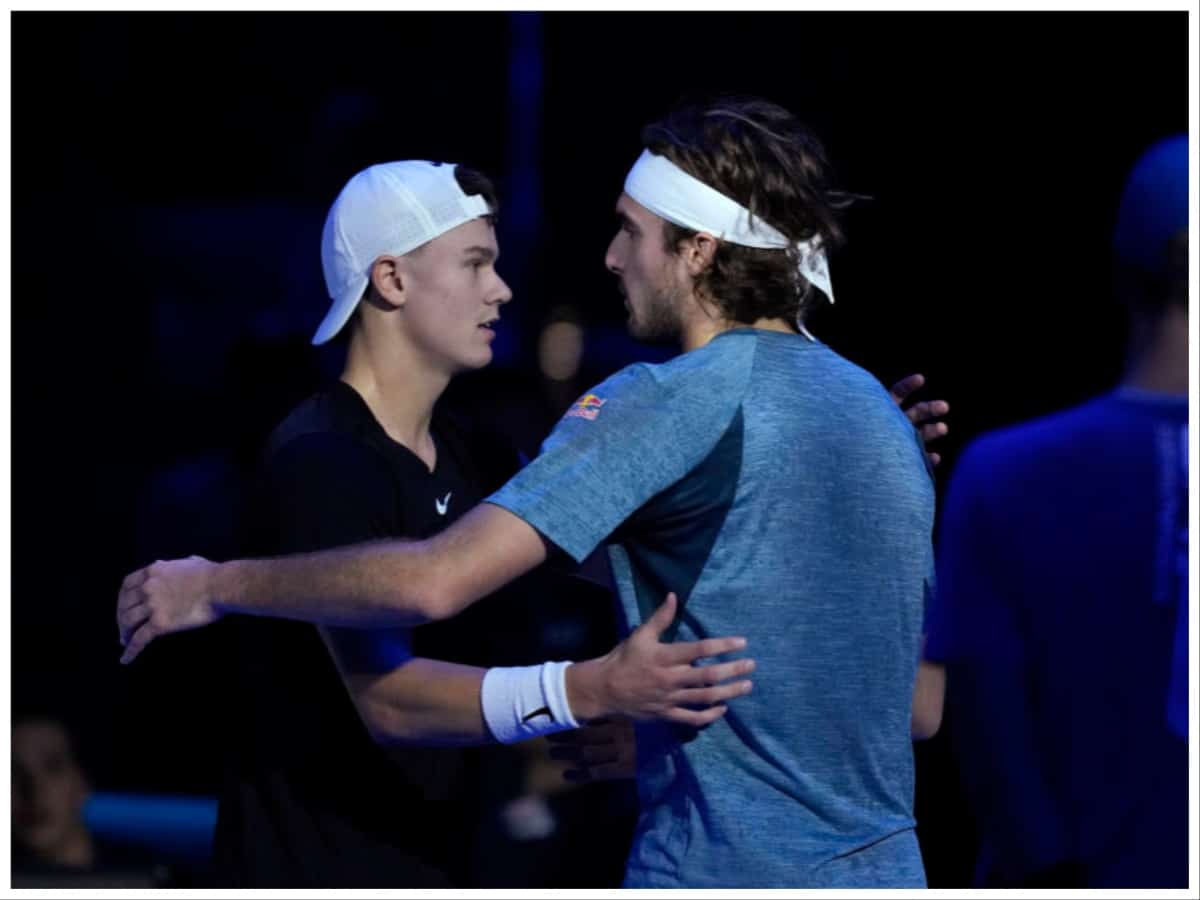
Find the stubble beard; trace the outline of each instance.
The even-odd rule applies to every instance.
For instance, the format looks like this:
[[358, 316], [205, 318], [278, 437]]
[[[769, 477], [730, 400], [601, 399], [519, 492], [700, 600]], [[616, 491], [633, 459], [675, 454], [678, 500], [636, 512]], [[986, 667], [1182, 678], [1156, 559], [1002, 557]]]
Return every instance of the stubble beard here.
[[631, 308], [628, 324], [628, 329], [632, 337], [643, 342], [655, 344], [671, 344], [678, 343], [682, 333], [681, 309], [682, 303], [682, 292], [676, 287], [657, 289], [640, 309]]

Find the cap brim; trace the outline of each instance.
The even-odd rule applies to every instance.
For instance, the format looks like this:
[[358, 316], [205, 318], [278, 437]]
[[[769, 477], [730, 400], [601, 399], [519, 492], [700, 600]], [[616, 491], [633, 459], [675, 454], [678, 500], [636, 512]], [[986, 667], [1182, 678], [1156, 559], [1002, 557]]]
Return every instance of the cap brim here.
[[367, 285], [367, 277], [362, 277], [353, 283], [332, 303], [331, 307], [316, 331], [311, 341], [312, 345], [320, 345], [328, 341], [338, 334], [352, 315], [362, 297]]

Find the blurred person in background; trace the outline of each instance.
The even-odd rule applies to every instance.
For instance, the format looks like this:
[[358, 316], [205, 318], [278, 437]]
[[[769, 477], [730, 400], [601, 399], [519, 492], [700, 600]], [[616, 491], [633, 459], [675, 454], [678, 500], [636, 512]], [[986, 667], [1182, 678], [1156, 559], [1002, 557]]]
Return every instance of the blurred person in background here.
[[1129, 339], [1125, 373], [1118, 387], [1077, 407], [985, 435], [968, 447], [953, 472], [940, 529], [938, 592], [925, 657], [946, 666], [952, 743], [980, 835], [974, 883], [980, 887], [1167, 888], [1187, 886], [1188, 779], [1187, 726], [1188, 138], [1180, 135], [1152, 146], [1135, 164], [1124, 188], [1112, 241], [1115, 293], [1128, 315]]
[[71, 737], [62, 721], [54, 716], [28, 713], [15, 717], [11, 733], [12, 789], [12, 872], [14, 888], [107, 886], [146, 887], [165, 884], [167, 871], [139, 850], [95, 836], [85, 822], [84, 807], [93, 790], [76, 754]]

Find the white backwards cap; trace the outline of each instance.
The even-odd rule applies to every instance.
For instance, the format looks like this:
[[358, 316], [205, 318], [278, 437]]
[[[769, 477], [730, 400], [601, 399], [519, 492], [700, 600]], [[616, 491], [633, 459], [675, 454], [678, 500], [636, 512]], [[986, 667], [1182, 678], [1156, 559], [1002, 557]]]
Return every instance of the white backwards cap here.
[[492, 212], [484, 196], [464, 194], [455, 177], [455, 164], [408, 160], [374, 165], [354, 175], [344, 187], [328, 213], [322, 233], [321, 254], [324, 276], [332, 304], [311, 342], [319, 345], [334, 337], [347, 322], [365, 292], [374, 260], [383, 255], [401, 256], [464, 223]]

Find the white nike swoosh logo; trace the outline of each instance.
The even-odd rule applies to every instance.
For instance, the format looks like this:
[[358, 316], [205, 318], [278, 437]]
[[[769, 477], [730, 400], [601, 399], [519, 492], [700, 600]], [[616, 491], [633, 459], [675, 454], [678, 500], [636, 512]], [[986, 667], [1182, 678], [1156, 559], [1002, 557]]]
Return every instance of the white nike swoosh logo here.
[[435, 498], [435, 507], [438, 514], [444, 516], [447, 512], [450, 499], [452, 495], [452, 492], [448, 492], [444, 499], [440, 499]]

